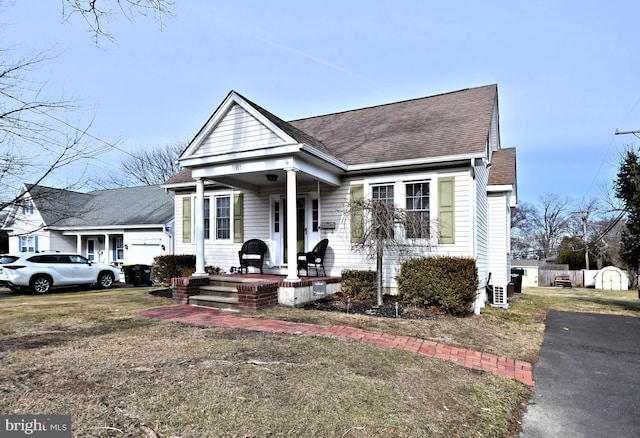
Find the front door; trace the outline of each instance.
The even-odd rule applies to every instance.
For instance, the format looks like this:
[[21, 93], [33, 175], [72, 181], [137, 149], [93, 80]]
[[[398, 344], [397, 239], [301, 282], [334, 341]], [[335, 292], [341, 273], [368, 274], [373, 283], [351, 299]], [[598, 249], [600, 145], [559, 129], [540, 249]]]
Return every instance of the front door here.
[[[320, 216], [319, 207], [319, 199], [312, 193], [298, 196], [296, 206], [297, 243], [296, 248], [297, 252], [302, 252], [307, 251], [316, 244], [320, 238], [319, 227], [319, 220]], [[288, 258], [287, 241], [287, 218], [286, 197], [281, 195], [273, 195], [271, 198], [271, 243], [270, 249], [271, 263], [275, 266], [283, 266], [287, 265]]]
[[88, 239], [87, 242], [87, 258], [90, 262], [95, 260], [95, 240], [93, 239]]
[[[305, 247], [306, 221], [306, 197], [297, 197], [296, 208], [297, 234], [297, 252], [303, 252]], [[282, 259], [284, 264], [288, 263], [287, 232], [287, 209], [286, 198], [282, 196], [280, 205], [282, 206], [283, 231], [282, 233], [281, 248], [283, 248], [283, 254]]]

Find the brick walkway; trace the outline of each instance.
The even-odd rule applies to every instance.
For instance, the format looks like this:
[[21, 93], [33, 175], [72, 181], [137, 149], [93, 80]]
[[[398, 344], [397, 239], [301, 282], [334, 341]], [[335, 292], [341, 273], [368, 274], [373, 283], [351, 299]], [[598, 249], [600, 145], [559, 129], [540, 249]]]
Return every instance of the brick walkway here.
[[241, 317], [237, 313], [185, 305], [175, 305], [144, 310], [137, 312], [143, 317], [166, 319], [192, 325], [231, 328], [296, 335], [315, 336], [354, 340], [412, 352], [423, 355], [447, 360], [468, 368], [490, 372], [508, 378], [517, 380], [529, 386], [534, 386], [531, 363], [502, 357], [492, 354], [454, 347], [414, 337], [385, 334], [344, 326], [329, 326], [264, 319]]

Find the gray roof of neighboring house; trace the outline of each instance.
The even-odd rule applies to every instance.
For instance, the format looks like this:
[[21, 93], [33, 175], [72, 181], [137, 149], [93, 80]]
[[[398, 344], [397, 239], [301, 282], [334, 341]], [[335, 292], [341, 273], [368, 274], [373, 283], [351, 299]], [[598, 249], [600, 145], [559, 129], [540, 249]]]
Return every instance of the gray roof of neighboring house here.
[[43, 217], [44, 222], [49, 226], [57, 228], [146, 225], [157, 224], [165, 224], [171, 221], [174, 215], [174, 209], [173, 198], [160, 186], [144, 186], [101, 190], [85, 193], [39, 186], [28, 186], [29, 191], [34, 199], [34, 204]]
[[35, 206], [42, 217], [44, 223], [48, 225], [58, 224], [68, 216], [69, 212], [78, 212], [86, 202], [86, 194], [68, 190], [30, 184], [25, 184], [26, 188]]

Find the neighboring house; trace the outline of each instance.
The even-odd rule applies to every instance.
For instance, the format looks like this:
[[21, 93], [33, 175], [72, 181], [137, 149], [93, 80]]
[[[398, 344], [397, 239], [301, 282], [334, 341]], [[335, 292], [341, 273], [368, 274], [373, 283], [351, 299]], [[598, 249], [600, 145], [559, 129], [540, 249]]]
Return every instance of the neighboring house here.
[[102, 190], [85, 193], [47, 187], [23, 184], [19, 196], [19, 205], [13, 205], [3, 228], [9, 234], [9, 253], [41, 251], [73, 251], [85, 256], [91, 260], [118, 265], [132, 263], [151, 264], [155, 256], [173, 253], [173, 199], [161, 186], [147, 186]]
[[[196, 253], [196, 274], [204, 273], [204, 265], [215, 265], [227, 270], [238, 265], [238, 251], [243, 241], [257, 237], [267, 243], [269, 250], [264, 266], [265, 272], [287, 275], [285, 281], [298, 282], [300, 278], [290, 255], [309, 250], [321, 239], [329, 238], [329, 246], [325, 265], [328, 275], [339, 276], [343, 269], [375, 269], [375, 262], [354, 251], [351, 244], [362, 218], [352, 222], [344, 207], [351, 197], [386, 200], [430, 219], [434, 232], [411, 239], [414, 255], [447, 255], [475, 257], [480, 281], [476, 310], [484, 305], [486, 281], [490, 272], [493, 285], [506, 285], [510, 279], [510, 210], [516, 206], [516, 149], [502, 149], [500, 143], [497, 85], [490, 85], [450, 93], [286, 122], [235, 92], [230, 92], [178, 159], [183, 170], [163, 185], [175, 195], [176, 253]], [[394, 277], [400, 263], [391, 255], [385, 259], [385, 290], [393, 293], [397, 285]]]
[[533, 260], [519, 259], [517, 260], [513, 259], [511, 263], [511, 268], [519, 269], [523, 271], [522, 278], [522, 287], [538, 287], [538, 278], [539, 266], [544, 263], [537, 260]]

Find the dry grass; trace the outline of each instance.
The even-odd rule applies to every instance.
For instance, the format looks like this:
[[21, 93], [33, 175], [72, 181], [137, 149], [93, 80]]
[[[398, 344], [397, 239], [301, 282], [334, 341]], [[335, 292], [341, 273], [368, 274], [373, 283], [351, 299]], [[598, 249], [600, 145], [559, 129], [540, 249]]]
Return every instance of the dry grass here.
[[[59, 293], [43, 296], [0, 294], [0, 412], [22, 414], [44, 413], [71, 414], [75, 437], [261, 437], [265, 436], [326, 437], [396, 436], [400, 437], [481, 436], [518, 436], [519, 420], [531, 390], [518, 382], [462, 368], [444, 361], [355, 342], [224, 329], [195, 327], [137, 317], [133, 310], [171, 303], [148, 295], [145, 288], [93, 292]], [[542, 337], [544, 316], [550, 307], [579, 308], [583, 311], [625, 312], [638, 316], [640, 307], [630, 295], [601, 296], [573, 290], [527, 290], [509, 310], [489, 309], [482, 315], [463, 319], [436, 318], [424, 321], [369, 318], [323, 312], [278, 308], [252, 315], [256, 317], [274, 317], [326, 324], [337, 323], [411, 335], [523, 359], [535, 358]]]

